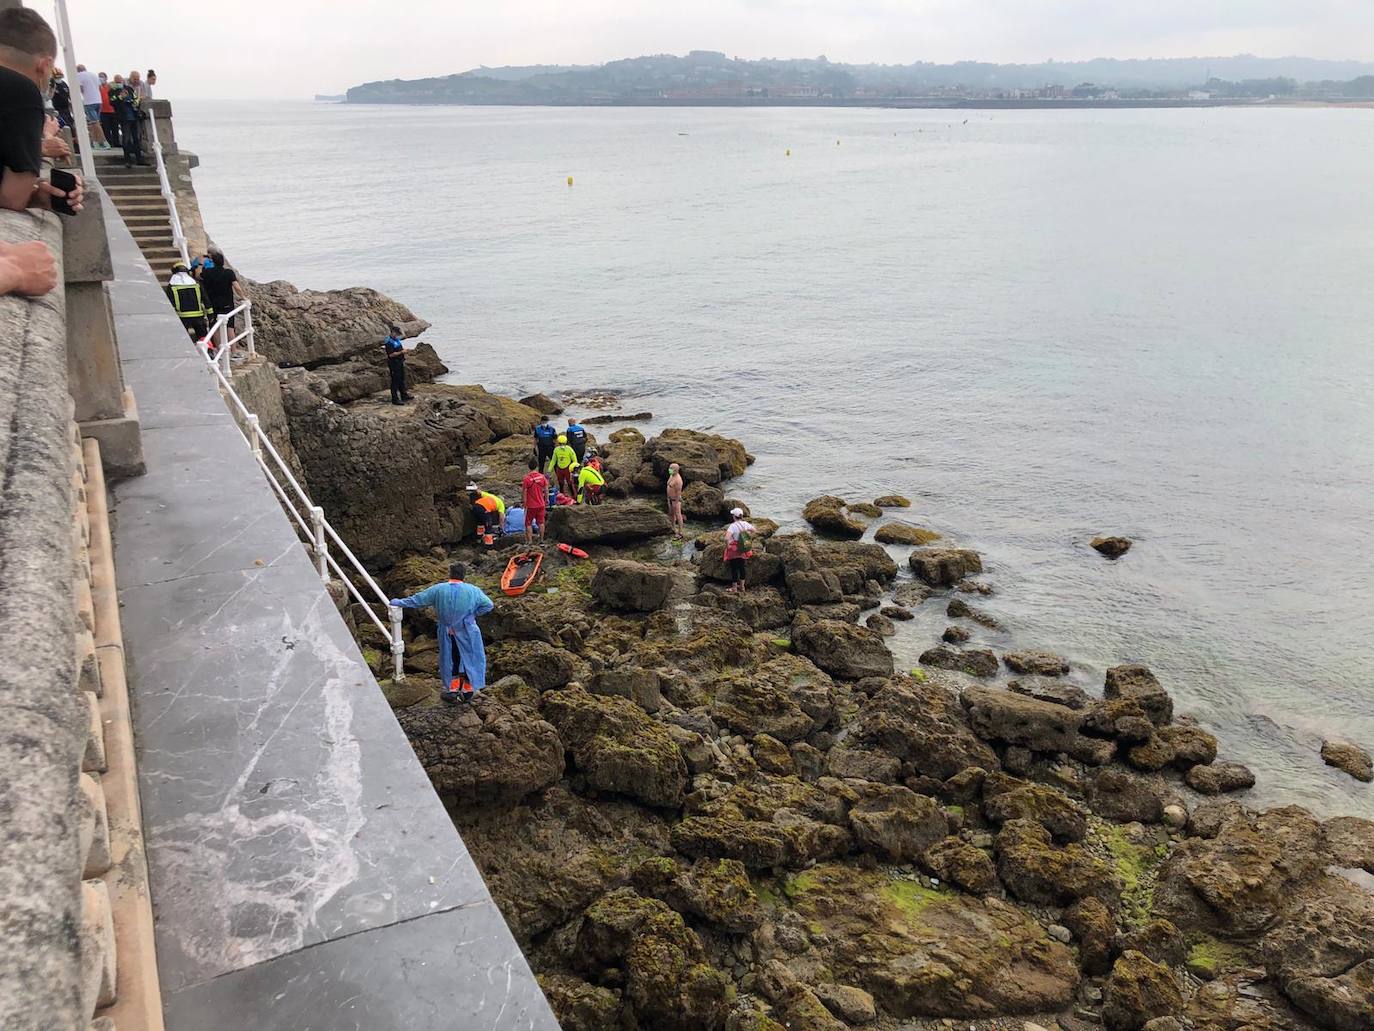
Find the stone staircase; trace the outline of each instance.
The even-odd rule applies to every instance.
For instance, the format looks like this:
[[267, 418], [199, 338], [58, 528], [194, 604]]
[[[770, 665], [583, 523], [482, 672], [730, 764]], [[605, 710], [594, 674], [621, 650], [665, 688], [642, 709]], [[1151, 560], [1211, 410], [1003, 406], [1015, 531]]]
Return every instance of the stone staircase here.
[[97, 175], [152, 269], [161, 281], [165, 281], [174, 263], [181, 259], [173, 240], [166, 201], [162, 196], [156, 168], [150, 158], [148, 165], [125, 168], [122, 150], [97, 151], [95, 158]]

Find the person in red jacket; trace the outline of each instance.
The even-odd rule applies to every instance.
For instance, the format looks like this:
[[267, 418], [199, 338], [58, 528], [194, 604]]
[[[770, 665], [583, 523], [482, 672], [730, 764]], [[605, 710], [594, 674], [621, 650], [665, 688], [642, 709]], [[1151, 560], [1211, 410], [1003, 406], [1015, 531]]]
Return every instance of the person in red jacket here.
[[548, 478], [538, 469], [540, 464], [537, 458], [531, 458], [528, 462], [529, 471], [522, 481], [523, 499], [525, 511], [525, 520], [524, 529], [527, 545], [533, 545], [533, 528], [537, 522], [540, 540], [544, 540], [547, 511], [547, 503], [549, 488]]

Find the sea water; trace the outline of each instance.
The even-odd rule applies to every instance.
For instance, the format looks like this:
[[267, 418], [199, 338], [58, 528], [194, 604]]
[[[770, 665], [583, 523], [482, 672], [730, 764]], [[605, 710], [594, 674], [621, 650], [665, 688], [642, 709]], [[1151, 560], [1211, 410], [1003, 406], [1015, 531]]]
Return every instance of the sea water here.
[[[996, 595], [972, 599], [1008, 628], [975, 638], [996, 648], [1045, 647], [1070, 658], [1075, 680], [1096, 691], [1108, 665], [1148, 662], [1186, 712], [1219, 736], [1223, 753], [1256, 769], [1255, 805], [1294, 800], [1322, 812], [1374, 815], [1372, 790], [1323, 765], [1317, 750], [1323, 737], [1347, 737], [1374, 749], [1374, 288], [1374, 111], [1333, 109], [1051, 111], [447, 108], [173, 101], [179, 142], [202, 157], [195, 184], [211, 235], [245, 275], [317, 288], [371, 285], [414, 307], [455, 379], [515, 393], [605, 387], [624, 391], [628, 410], [652, 409], [655, 426], [683, 425], [740, 437], [759, 460], [730, 491], [792, 526], [806, 498], [828, 492], [859, 501], [898, 491], [915, 502], [901, 517], [980, 551]], [[948, 621], [934, 600], [893, 641], [901, 664], [911, 666]], [[1104, 531], [1136, 540], [1125, 559], [1107, 562], [1085, 544]]]

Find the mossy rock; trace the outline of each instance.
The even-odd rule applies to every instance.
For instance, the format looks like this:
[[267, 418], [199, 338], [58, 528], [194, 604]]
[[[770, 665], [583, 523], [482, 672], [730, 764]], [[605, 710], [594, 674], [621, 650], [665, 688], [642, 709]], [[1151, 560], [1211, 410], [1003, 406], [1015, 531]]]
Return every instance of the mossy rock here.
[[589, 983], [573, 976], [561, 974], [540, 974], [537, 980], [563, 1031], [599, 1031], [620, 1025], [621, 998], [619, 992]]
[[383, 575], [383, 584], [393, 598], [408, 596], [434, 584], [447, 581], [449, 577], [449, 561], [428, 556], [411, 556], [400, 560]]
[[927, 1016], [975, 1018], [1040, 1013], [1062, 1009], [1072, 1002], [1079, 975], [1070, 949], [1048, 937], [1043, 928], [1014, 906], [994, 898], [980, 899], [944, 887], [837, 864], [822, 864], [789, 879], [783, 887], [789, 904], [801, 919], [821, 932], [814, 939], [834, 981], [860, 986], [871, 993], [887, 1013], [900, 1019]]
[[904, 496], [893, 494], [881, 496], [875, 499], [873, 504], [880, 508], [910, 508], [912, 504], [911, 500]]
[[877, 543], [900, 545], [924, 545], [940, 539], [941, 535], [934, 531], [902, 523], [886, 523], [875, 532], [874, 539]]
[[1235, 970], [1244, 969], [1252, 964], [1244, 948], [1207, 936], [1203, 936], [1190, 943], [1184, 962], [1186, 969], [1195, 976], [1209, 981]]
[[1124, 826], [1092, 818], [1087, 843], [1105, 852], [1121, 885], [1120, 908], [1122, 923], [1128, 928], [1142, 926], [1154, 916], [1156, 888], [1158, 884], [1161, 865], [1168, 854], [1168, 845], [1146, 846], [1132, 842]]
[[878, 518], [882, 516], [883, 512], [879, 506], [865, 502], [852, 503], [847, 505], [848, 510], [853, 513], [870, 518]]
[[380, 682], [383, 693], [393, 709], [405, 708], [426, 702], [431, 702], [438, 699], [439, 685], [437, 680], [424, 677], [410, 676], [398, 684], [389, 679]]

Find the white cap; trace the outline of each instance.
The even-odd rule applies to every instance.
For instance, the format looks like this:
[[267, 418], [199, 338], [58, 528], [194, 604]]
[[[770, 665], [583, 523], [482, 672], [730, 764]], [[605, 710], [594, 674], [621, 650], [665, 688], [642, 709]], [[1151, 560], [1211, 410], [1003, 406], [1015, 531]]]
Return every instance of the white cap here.
[[478, 485], [474, 482], [470, 482], [465, 489], [468, 491], [475, 491], [479, 490]]
[[731, 515], [737, 518], [741, 518], [745, 515], [743, 509], [737, 507], [731, 510]]

